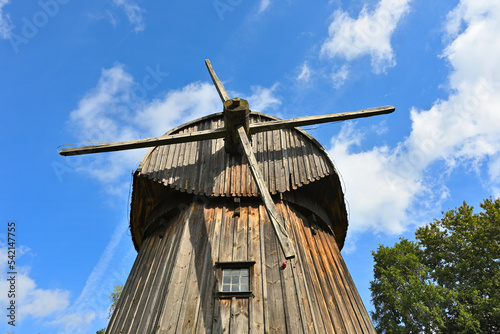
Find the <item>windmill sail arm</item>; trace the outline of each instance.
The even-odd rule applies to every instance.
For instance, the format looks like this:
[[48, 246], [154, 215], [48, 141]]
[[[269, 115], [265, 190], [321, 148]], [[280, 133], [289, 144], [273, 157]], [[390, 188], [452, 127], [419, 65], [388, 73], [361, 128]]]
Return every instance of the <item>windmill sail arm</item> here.
[[214, 139], [225, 137], [226, 131], [222, 128], [217, 129], [204, 130], [195, 132], [178, 134], [159, 137], [155, 137], [143, 139], [110, 143], [97, 145], [61, 149], [59, 152], [60, 155], [65, 156], [81, 155], [95, 153], [119, 151], [123, 150], [144, 148], [157, 146], [194, 141]]
[[367, 117], [378, 115], [391, 113], [395, 111], [395, 107], [391, 106], [384, 106], [382, 107], [377, 107], [371, 108], [348, 112], [313, 116], [300, 117], [289, 119], [264, 122], [251, 124], [249, 130], [251, 134], [265, 131], [274, 130], [297, 127], [318, 124]]
[[212, 67], [210, 60], [206, 59], [205, 62], [207, 68], [214, 84], [219, 95], [223, 103], [224, 102], [231, 99], [229, 97], [222, 83], [216, 74]]
[[248, 160], [250, 169], [258, 189], [260, 197], [264, 203], [265, 207], [282, 249], [286, 259], [294, 258], [295, 254], [293, 246], [290, 239], [285, 230], [284, 224], [279, 213], [278, 212], [267, 187], [258, 166], [257, 161], [253, 153], [251, 145], [249, 141], [245, 130], [243, 126], [239, 126], [237, 130], [238, 136], [244, 152]]

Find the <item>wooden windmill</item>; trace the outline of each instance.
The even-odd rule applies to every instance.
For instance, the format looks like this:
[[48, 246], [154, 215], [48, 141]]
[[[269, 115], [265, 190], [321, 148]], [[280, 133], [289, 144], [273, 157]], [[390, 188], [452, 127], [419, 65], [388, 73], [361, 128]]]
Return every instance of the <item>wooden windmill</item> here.
[[161, 137], [60, 150], [61, 155], [74, 155], [150, 147], [134, 175], [130, 223], [132, 237], [138, 255], [105, 333], [376, 333], [340, 253], [345, 237], [348, 223], [343, 194], [336, 170], [321, 145], [299, 126], [365, 117], [393, 112], [395, 107], [389, 106], [337, 114], [281, 120], [271, 116], [251, 111], [246, 100], [236, 98], [230, 99], [207, 59], [207, 67], [223, 103], [223, 111], [183, 124]]

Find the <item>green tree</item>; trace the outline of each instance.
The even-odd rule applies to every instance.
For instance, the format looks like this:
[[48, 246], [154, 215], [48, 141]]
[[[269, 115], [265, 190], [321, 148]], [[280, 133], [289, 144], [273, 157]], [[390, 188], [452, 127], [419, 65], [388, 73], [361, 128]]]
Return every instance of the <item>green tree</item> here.
[[[108, 315], [108, 319], [110, 319], [116, 307], [122, 291], [123, 289], [123, 285], [115, 285], [113, 291], [109, 296], [111, 303]], [[97, 334], [104, 334], [105, 332], [105, 327], [104, 329], [99, 330], [95, 333]]]
[[446, 212], [442, 218], [416, 230], [414, 242], [403, 238], [392, 247], [380, 246], [374, 253], [374, 280], [369, 284], [375, 309], [372, 316], [379, 333], [500, 333], [500, 200], [485, 199], [480, 205], [483, 211], [475, 214], [473, 208], [465, 203], [457, 209]]
[[111, 302], [110, 308], [109, 310], [108, 319], [110, 319], [116, 307], [122, 291], [123, 289], [123, 285], [115, 285], [114, 287], [114, 291], [110, 294], [109, 298]]

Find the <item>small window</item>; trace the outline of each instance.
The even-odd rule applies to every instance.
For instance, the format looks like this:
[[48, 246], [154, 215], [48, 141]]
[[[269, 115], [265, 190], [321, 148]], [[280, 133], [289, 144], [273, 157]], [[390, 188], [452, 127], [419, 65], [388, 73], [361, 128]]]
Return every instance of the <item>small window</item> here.
[[219, 281], [218, 294], [217, 292], [218, 297], [248, 297], [252, 295], [252, 284], [251, 277], [252, 279], [254, 261], [248, 262], [221, 262], [217, 263], [218, 270], [218, 274], [217, 276]]

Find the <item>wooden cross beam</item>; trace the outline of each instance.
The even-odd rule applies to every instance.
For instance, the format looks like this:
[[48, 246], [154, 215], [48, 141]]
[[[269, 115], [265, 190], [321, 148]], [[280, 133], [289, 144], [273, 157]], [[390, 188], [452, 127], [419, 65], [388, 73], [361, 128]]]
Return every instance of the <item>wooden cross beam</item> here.
[[283, 222], [268, 190], [252, 150], [248, 135], [255, 133], [337, 121], [359, 118], [391, 113], [396, 109], [392, 106], [388, 106], [365, 109], [349, 112], [316, 116], [299, 117], [286, 120], [280, 120], [270, 121], [253, 124], [249, 124], [250, 109], [247, 101], [239, 98], [230, 99], [222, 83], [215, 73], [209, 60], [204, 61], [224, 106], [224, 128], [205, 130], [184, 134], [168, 135], [143, 139], [79, 147], [61, 149], [59, 153], [64, 156], [68, 156], [133, 149], [203, 140], [208, 140], [220, 138], [225, 138], [225, 150], [231, 154], [242, 153], [246, 156], [254, 179], [265, 207], [286, 259], [294, 258], [294, 249]]

